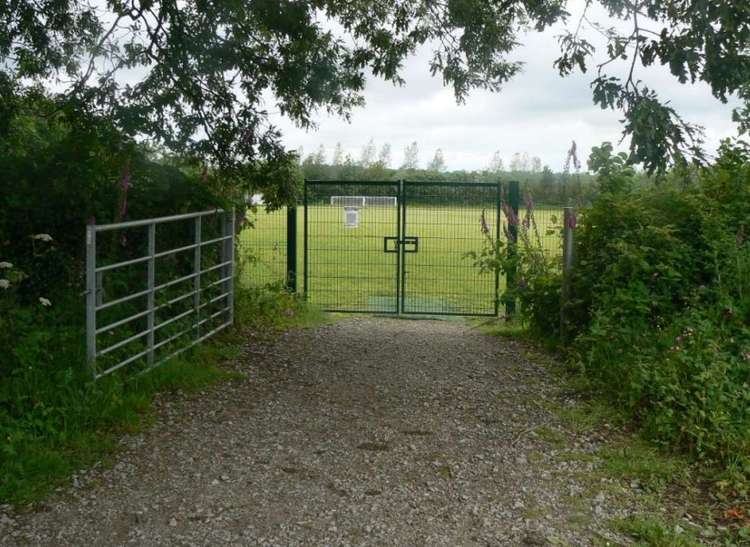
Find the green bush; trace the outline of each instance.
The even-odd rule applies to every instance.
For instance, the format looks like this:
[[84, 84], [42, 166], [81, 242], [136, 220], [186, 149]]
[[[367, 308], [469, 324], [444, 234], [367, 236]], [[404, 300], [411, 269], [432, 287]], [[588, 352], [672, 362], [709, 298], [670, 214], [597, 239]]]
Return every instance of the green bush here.
[[[62, 107], [50, 98], [34, 91], [0, 104], [0, 326], [0, 500], [28, 500], [49, 486], [50, 478], [64, 476], [112, 443], [112, 430], [138, 423], [154, 392], [166, 386], [184, 385], [198, 378], [221, 376], [219, 371], [199, 355], [183, 367], [169, 366], [148, 380], [128, 381], [125, 372], [93, 384], [86, 365], [83, 284], [85, 224], [92, 218], [101, 223], [207, 209], [223, 203], [210, 176], [197, 173], [194, 167], [156, 156], [146, 147], [122, 136], [109, 123], [94, 115]], [[143, 251], [143, 236], [130, 232], [127, 239], [102, 238], [102, 251], [108, 261]], [[160, 235], [169, 245], [185, 235], [165, 228]], [[124, 272], [122, 276], [110, 276], [113, 286], [125, 285], [136, 272]], [[181, 268], [179, 260], [164, 260], [161, 270]]]
[[[599, 390], [640, 423], [645, 433], [658, 441], [687, 450], [696, 457], [750, 475], [750, 244], [747, 236], [750, 219], [750, 155], [745, 147], [726, 143], [714, 165], [702, 169], [675, 171], [667, 180], [648, 188], [632, 189], [635, 174], [622, 155], [614, 155], [610, 145], [595, 149], [589, 166], [598, 172], [600, 192], [591, 207], [581, 212], [576, 233], [576, 268], [571, 280], [573, 298], [565, 307], [570, 337], [563, 341], [573, 363]], [[558, 318], [560, 275], [543, 273], [527, 281], [529, 289], [525, 311], [532, 327], [539, 333], [556, 332], [549, 318]]]
[[[144, 375], [134, 376], [123, 369], [94, 382], [83, 365], [85, 358], [82, 334], [78, 328], [67, 328], [42, 309], [21, 308], [17, 313], [29, 315], [23, 329], [15, 325], [19, 337], [13, 347], [19, 362], [0, 382], [0, 480], [0, 502], [24, 503], [38, 499], [56, 485], [65, 481], [74, 471], [103, 458], [115, 447], [118, 435], [136, 431], [148, 422], [154, 394], [166, 391], [191, 391], [235, 376], [217, 365], [221, 358], [236, 357], [248, 328], [264, 334], [291, 327], [318, 324], [323, 318], [321, 312], [308, 306], [300, 299], [281, 289], [248, 289], [238, 285], [235, 290], [235, 326], [210, 341]], [[0, 329], [5, 325], [0, 318]]]

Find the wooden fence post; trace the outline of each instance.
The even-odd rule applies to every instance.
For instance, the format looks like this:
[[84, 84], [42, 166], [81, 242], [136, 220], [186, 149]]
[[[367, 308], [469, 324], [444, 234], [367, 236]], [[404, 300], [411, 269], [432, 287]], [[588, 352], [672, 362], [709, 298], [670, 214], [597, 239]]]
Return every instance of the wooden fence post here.
[[571, 277], [574, 266], [574, 244], [576, 221], [576, 215], [574, 207], [564, 207], [563, 222], [563, 277], [561, 291], [560, 314], [560, 339], [565, 340], [567, 336], [568, 319], [566, 316], [566, 308], [571, 298]]
[[[508, 187], [508, 204], [513, 218], [507, 218], [508, 226], [508, 238], [507, 255], [509, 259], [513, 259], [517, 257], [519, 208], [520, 202], [520, 185], [518, 181], [510, 181]], [[506, 292], [510, 294], [506, 299], [505, 303], [506, 313], [506, 320], [512, 319], [515, 313], [516, 306], [515, 291], [517, 283], [516, 279], [517, 271], [515, 266], [511, 265], [506, 272]]]

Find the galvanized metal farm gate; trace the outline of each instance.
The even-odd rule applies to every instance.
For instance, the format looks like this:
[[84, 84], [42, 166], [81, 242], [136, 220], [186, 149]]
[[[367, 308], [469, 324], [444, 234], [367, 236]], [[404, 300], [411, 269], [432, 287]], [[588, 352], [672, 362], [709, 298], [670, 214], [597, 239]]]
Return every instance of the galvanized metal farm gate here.
[[232, 324], [234, 315], [234, 252], [235, 218], [233, 211], [212, 210], [202, 212], [102, 225], [88, 224], [86, 231], [86, 334], [87, 360], [94, 378], [99, 378], [132, 363], [144, 370], [150, 369], [192, 347]]
[[[305, 294], [306, 299], [327, 311], [427, 315], [495, 316], [500, 312], [502, 286], [500, 273], [480, 274], [469, 253], [479, 253], [489, 242], [508, 237], [507, 251], [514, 252], [517, 227], [507, 222], [506, 211], [518, 217], [519, 185], [513, 181], [505, 187], [500, 183], [395, 181], [306, 181], [303, 204], [287, 209], [285, 223], [278, 214], [258, 213], [254, 227], [240, 236], [240, 248], [250, 254], [260, 251], [268, 271], [253, 270], [268, 281], [285, 274], [288, 289]], [[506, 302], [506, 312], [512, 313], [513, 302]]]

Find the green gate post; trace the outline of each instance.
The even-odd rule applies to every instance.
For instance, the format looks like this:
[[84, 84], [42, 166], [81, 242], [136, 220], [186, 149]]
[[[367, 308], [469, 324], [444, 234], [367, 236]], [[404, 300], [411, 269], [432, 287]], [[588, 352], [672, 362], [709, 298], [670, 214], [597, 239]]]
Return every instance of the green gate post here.
[[287, 222], [286, 229], [287, 233], [286, 260], [287, 261], [286, 270], [287, 274], [286, 279], [286, 285], [288, 290], [293, 293], [297, 291], [297, 274], [296, 270], [297, 256], [297, 209], [296, 204], [287, 206]]
[[[501, 240], [502, 207], [503, 184], [500, 180], [497, 182], [496, 205], [496, 225], [495, 242], [499, 244]], [[495, 270], [495, 281], [494, 316], [498, 318], [501, 298], [500, 289], [500, 268], [499, 265]]]
[[[520, 203], [520, 186], [518, 181], [510, 181], [508, 191], [508, 203], [512, 214], [512, 218], [508, 218], [508, 258], [512, 260], [517, 256], [518, 232], [519, 207]], [[514, 291], [516, 287], [516, 269], [515, 265], [511, 265], [508, 269], [506, 276], [506, 293], [510, 295], [506, 297], [506, 319], [512, 319], [515, 313], [516, 304]]]

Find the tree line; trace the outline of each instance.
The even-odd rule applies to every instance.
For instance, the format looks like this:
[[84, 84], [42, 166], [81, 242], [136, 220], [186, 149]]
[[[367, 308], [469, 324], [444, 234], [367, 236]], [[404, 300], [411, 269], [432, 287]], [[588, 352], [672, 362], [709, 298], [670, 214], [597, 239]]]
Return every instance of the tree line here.
[[419, 144], [415, 140], [404, 147], [402, 163], [394, 163], [391, 143], [385, 143], [379, 149], [371, 138], [356, 158], [350, 153], [345, 153], [341, 142], [336, 144], [330, 157], [325, 146], [321, 145], [313, 152], [306, 154], [301, 147], [297, 151], [299, 165], [304, 177], [311, 180], [394, 180], [405, 179], [416, 181], [485, 182], [518, 180], [537, 202], [553, 204], [585, 204], [591, 200], [596, 191], [594, 177], [582, 171], [574, 143], [568, 153], [563, 171], [555, 172], [538, 157], [525, 152], [515, 152], [506, 166], [500, 151], [495, 151], [485, 168], [472, 170], [449, 170], [446, 165], [444, 152], [440, 147], [435, 151], [431, 160], [421, 167], [419, 160]]

